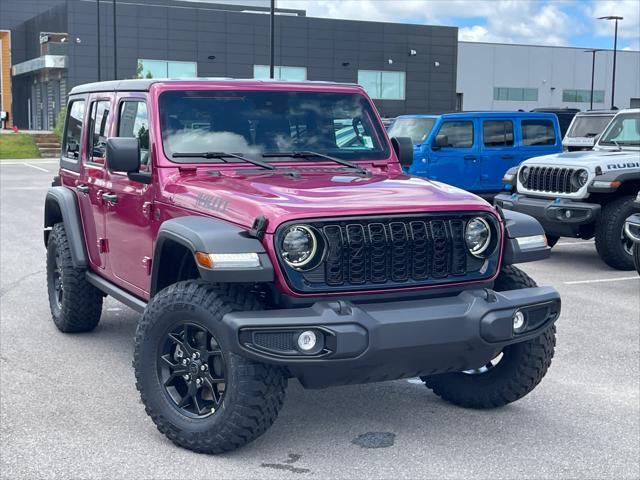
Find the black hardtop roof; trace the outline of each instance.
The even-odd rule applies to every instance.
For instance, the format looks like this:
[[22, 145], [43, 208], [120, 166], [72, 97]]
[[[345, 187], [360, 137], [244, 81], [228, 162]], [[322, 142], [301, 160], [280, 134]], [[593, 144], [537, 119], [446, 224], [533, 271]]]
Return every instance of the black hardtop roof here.
[[130, 79], [106, 81], [83, 84], [72, 88], [68, 95], [101, 92], [126, 91], [149, 91], [152, 84], [159, 83], [183, 83], [187, 82], [192, 83], [235, 82], [241, 83], [254, 82], [276, 83], [279, 84], [285, 83], [294, 84], [306, 83], [315, 84], [340, 85], [345, 85], [356, 86], [352, 83], [319, 81], [291, 81], [277, 80], [239, 79], [224, 77], [198, 77], [196, 78], [169, 79], [165, 78], [143, 79]]

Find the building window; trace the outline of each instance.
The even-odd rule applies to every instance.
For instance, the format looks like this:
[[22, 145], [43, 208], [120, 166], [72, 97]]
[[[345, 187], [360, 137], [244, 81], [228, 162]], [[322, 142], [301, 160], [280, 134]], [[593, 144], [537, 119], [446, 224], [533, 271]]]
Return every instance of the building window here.
[[513, 122], [509, 120], [495, 120], [487, 121], [489, 120], [483, 122], [483, 142], [486, 147], [500, 147], [513, 146], [514, 142], [513, 129]]
[[[578, 102], [589, 103], [591, 100], [591, 90], [565, 89], [563, 92], [563, 102], [574, 103]], [[604, 91], [600, 90], [594, 90], [593, 95], [593, 103], [604, 103]]]
[[494, 87], [494, 100], [503, 101], [538, 101], [538, 88], [520, 88], [498, 87]]
[[552, 122], [548, 120], [522, 120], [521, 124], [522, 132], [522, 141], [524, 145], [532, 146], [549, 145], [553, 145], [556, 143], [555, 130]]
[[[307, 71], [306, 67], [276, 66], [274, 66], [274, 80], [303, 81], [307, 79]], [[254, 65], [253, 70], [253, 74], [255, 79], [265, 80], [270, 79], [270, 66], [266, 65]]]
[[197, 63], [193, 62], [174, 61], [139, 59], [137, 65], [136, 78], [190, 78], [197, 77]]
[[370, 97], [374, 99], [395, 100], [405, 100], [405, 72], [397, 71], [382, 71], [358, 70], [358, 83], [366, 90]]

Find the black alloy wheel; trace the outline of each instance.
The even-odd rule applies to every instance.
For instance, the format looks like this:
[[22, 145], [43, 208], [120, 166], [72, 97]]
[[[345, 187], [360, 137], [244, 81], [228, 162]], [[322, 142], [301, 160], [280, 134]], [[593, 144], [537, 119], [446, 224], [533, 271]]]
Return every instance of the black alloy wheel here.
[[175, 407], [184, 415], [193, 418], [203, 418], [214, 414], [222, 405], [226, 388], [227, 375], [223, 353], [219, 343], [210, 331], [206, 327], [187, 321], [168, 332], [160, 346], [158, 354], [158, 374], [167, 395]]

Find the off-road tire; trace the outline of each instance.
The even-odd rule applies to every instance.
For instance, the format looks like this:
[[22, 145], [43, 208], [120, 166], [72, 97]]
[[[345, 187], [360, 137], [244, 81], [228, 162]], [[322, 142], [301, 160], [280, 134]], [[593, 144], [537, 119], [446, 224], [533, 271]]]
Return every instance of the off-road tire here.
[[[230, 352], [220, 332], [222, 319], [225, 314], [234, 311], [260, 310], [262, 306], [256, 297], [243, 287], [234, 285], [214, 285], [199, 281], [187, 281], [177, 283], [164, 289], [151, 299], [137, 328], [135, 337], [134, 364], [136, 384], [146, 411], [161, 432], [177, 445], [199, 453], [218, 454], [236, 449], [252, 441], [264, 433], [274, 422], [283, 404], [288, 377], [282, 368], [256, 362]], [[181, 322], [181, 318], [203, 325], [216, 336], [222, 349], [227, 370], [226, 375], [227, 382], [222, 404], [213, 414], [205, 418], [189, 418], [167, 397], [157, 373], [157, 350], [165, 332]]]
[[[53, 227], [48, 239], [46, 267], [49, 303], [53, 321], [59, 330], [66, 333], [88, 332], [94, 329], [98, 325], [101, 315], [103, 299], [103, 294], [86, 280], [85, 274], [87, 270], [74, 267], [72, 259], [68, 240], [63, 223], [57, 223]], [[62, 285], [62, 298], [59, 304], [55, 284], [55, 280], [58, 270]]]
[[[528, 341], [511, 345], [504, 349], [502, 358], [494, 367], [483, 373], [473, 375], [461, 372], [457, 373], [450, 373], [421, 377], [427, 387], [444, 400], [466, 408], [483, 409], [500, 407], [520, 399], [533, 390], [546, 374], [553, 358], [555, 345], [555, 324], [535, 338]], [[538, 285], [527, 274], [513, 266], [504, 266], [501, 271], [494, 285], [495, 291], [501, 291], [534, 287]]]
[[546, 235], [547, 243], [547, 245], [551, 248], [552, 248], [556, 245], [559, 240], [560, 237], [551, 235]]
[[634, 256], [634, 261], [635, 267], [639, 275], [640, 275], [640, 243], [636, 243], [633, 250]]
[[596, 223], [595, 240], [596, 249], [600, 257], [606, 264], [615, 269], [628, 271], [634, 269], [634, 262], [632, 256], [627, 253], [623, 247], [621, 238], [626, 218], [635, 212], [635, 208], [633, 204], [635, 196], [623, 196], [612, 201], [603, 207], [598, 222]]

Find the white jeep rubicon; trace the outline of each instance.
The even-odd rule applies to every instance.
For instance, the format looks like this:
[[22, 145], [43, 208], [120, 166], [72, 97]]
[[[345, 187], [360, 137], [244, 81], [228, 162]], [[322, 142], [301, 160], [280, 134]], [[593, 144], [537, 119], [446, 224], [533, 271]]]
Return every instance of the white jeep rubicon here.
[[624, 232], [625, 219], [635, 212], [634, 199], [640, 188], [640, 109], [620, 110], [600, 137], [591, 151], [568, 152], [532, 158], [507, 171], [504, 177], [505, 188], [512, 192], [497, 195], [494, 201], [497, 206], [531, 215], [540, 221], [546, 232], [549, 245], [553, 246], [560, 237], [595, 238], [596, 249], [604, 262], [616, 269], [629, 270], [634, 269], [633, 254], [633, 243]]

